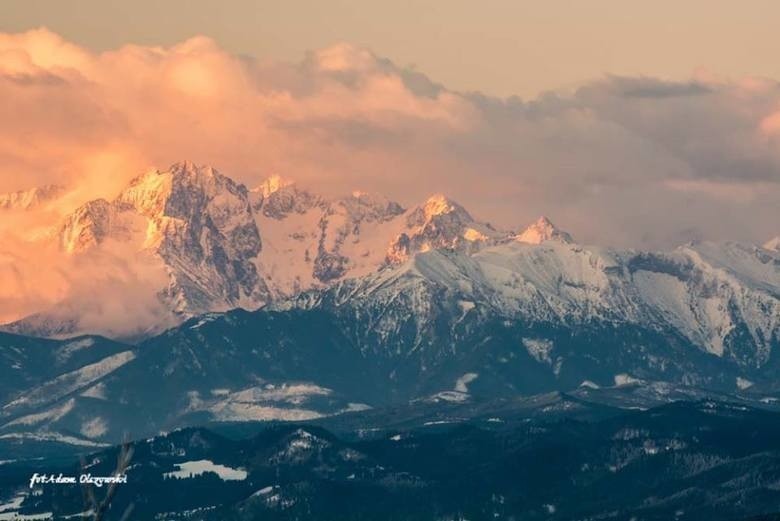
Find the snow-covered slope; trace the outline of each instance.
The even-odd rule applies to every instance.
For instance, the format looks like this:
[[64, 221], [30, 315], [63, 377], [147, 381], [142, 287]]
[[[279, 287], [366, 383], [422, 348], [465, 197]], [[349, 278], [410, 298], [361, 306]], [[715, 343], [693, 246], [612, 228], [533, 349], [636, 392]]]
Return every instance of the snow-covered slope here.
[[731, 359], [740, 366], [760, 367], [767, 363], [780, 342], [780, 255], [769, 253], [757, 247], [728, 243], [723, 244], [705, 243], [691, 244], [669, 253], [651, 253], [613, 250], [548, 240], [540, 245], [511, 242], [487, 248], [471, 255], [456, 252], [434, 251], [417, 255], [395, 268], [389, 267], [364, 278], [341, 283], [329, 291], [304, 294], [290, 302], [279, 304], [278, 308], [301, 307], [309, 309], [324, 305], [362, 309], [359, 315], [375, 316], [380, 321], [371, 325], [379, 334], [401, 328], [404, 316], [414, 316], [419, 334], [432, 322], [444, 301], [459, 306], [463, 315], [474, 313], [538, 324], [555, 324], [566, 327], [606, 324], [616, 327], [635, 326], [682, 338], [704, 352]]
[[442, 248], [471, 252], [506, 239], [510, 234], [495, 230], [486, 224], [475, 221], [460, 205], [440, 195], [433, 196], [421, 205], [408, 210], [380, 195], [356, 192], [341, 198], [326, 200], [298, 187], [292, 183], [274, 180], [252, 193], [264, 194], [256, 203], [258, 228], [264, 240], [264, 249], [258, 259], [259, 269], [266, 278], [266, 282], [277, 296], [288, 297], [302, 290], [323, 287], [341, 279], [365, 276], [388, 264], [398, 264], [418, 252]]
[[546, 241], [555, 240], [566, 243], [574, 242], [572, 238], [567, 232], [558, 229], [547, 217], [543, 216], [527, 228], [522, 232], [514, 237], [515, 241], [531, 244], [540, 244]]
[[[394, 224], [404, 211], [401, 206], [380, 196], [356, 192], [346, 197], [329, 201], [293, 184], [293, 183], [271, 183], [271, 189], [263, 188], [265, 195], [255, 203], [257, 225], [264, 239], [264, 249], [258, 259], [258, 265], [268, 284], [277, 296], [290, 296], [299, 291], [324, 285], [347, 276], [358, 276], [374, 270], [382, 265]], [[262, 193], [260, 189], [253, 193]]]

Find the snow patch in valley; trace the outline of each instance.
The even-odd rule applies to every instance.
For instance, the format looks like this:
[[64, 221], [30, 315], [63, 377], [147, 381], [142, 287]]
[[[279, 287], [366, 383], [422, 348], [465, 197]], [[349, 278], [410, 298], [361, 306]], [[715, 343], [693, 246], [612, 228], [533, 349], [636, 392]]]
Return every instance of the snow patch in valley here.
[[634, 377], [626, 373], [622, 373], [614, 376], [614, 381], [615, 385], [619, 387], [622, 386], [626, 386], [634, 384], [638, 384], [642, 383], [642, 380]]
[[268, 486], [259, 490], [252, 494], [252, 496], [262, 496], [270, 494], [278, 486]]
[[323, 417], [322, 413], [313, 410], [294, 408], [289, 409], [264, 405], [258, 405], [250, 403], [221, 403], [210, 408], [215, 420], [222, 421], [298, 421], [312, 420]]
[[7, 439], [24, 440], [46, 442], [56, 442], [70, 445], [88, 447], [106, 447], [110, 444], [101, 443], [75, 437], [54, 432], [44, 431], [36, 432], [16, 432], [0, 435], [0, 439]]
[[475, 308], [475, 303], [471, 301], [461, 300], [459, 300], [458, 303], [463, 315], [467, 314], [469, 311]]
[[302, 383], [300, 384], [284, 384], [277, 386], [270, 384], [263, 387], [254, 387], [233, 393], [229, 396], [231, 401], [252, 403], [263, 402], [283, 402], [295, 405], [299, 405], [305, 402], [312, 396], [329, 396], [334, 392], [330, 389], [321, 387], [314, 384]]
[[18, 510], [21, 506], [26, 496], [23, 492], [14, 497], [8, 502], [0, 505], [0, 512], [5, 512], [9, 510], [13, 510], [14, 511]]
[[[204, 398], [197, 390], [187, 392], [188, 405], [185, 412], [194, 412], [203, 411], [211, 413], [213, 419], [219, 421], [302, 421], [315, 419], [331, 415], [369, 410], [372, 406], [362, 403], [349, 402], [337, 409], [338, 403], [331, 399], [317, 402], [316, 398], [326, 398], [333, 395], [333, 390], [311, 383], [283, 383], [249, 387], [238, 391], [223, 388], [213, 389]], [[305, 405], [312, 400], [316, 403], [323, 405], [325, 409], [313, 408]]]
[[371, 406], [366, 404], [360, 403], [353, 403], [351, 402], [347, 404], [347, 407], [339, 411], [339, 413], [361, 412], [373, 409]]
[[540, 363], [552, 364], [551, 353], [553, 349], [554, 345], [552, 341], [544, 339], [523, 338], [522, 343], [529, 355], [530, 356]]
[[85, 366], [77, 370], [62, 375], [27, 392], [21, 397], [3, 406], [4, 410], [12, 410], [18, 407], [39, 405], [52, 402], [86, 386], [107, 375], [129, 362], [135, 359], [136, 355], [131, 351], [124, 351], [108, 357], [96, 363]]
[[43, 412], [29, 415], [18, 418], [6, 424], [5, 427], [20, 425], [27, 425], [25, 426], [37, 425], [46, 422], [55, 422], [57, 421], [69, 413], [75, 407], [75, 399], [71, 398], [58, 407], [55, 407]]
[[454, 390], [461, 393], [468, 393], [468, 384], [477, 379], [479, 375], [476, 373], [467, 373], [462, 376], [458, 378], [455, 384]]
[[98, 438], [104, 435], [108, 432], [108, 426], [106, 420], [100, 417], [96, 417], [83, 423], [80, 430], [80, 433], [87, 438]]
[[[323, 417], [325, 413], [302, 406], [312, 399], [318, 397], [327, 397], [333, 394], [333, 390], [310, 383], [285, 383], [280, 385], [269, 384], [252, 387], [233, 392], [226, 389], [215, 389], [210, 392], [214, 399], [205, 400], [194, 390], [189, 395], [189, 411], [205, 410], [211, 413], [216, 421], [301, 421]], [[331, 413], [359, 411], [370, 407], [364, 404], [348, 404], [346, 408]]]
[[196, 330], [200, 328], [204, 325], [217, 319], [221, 315], [217, 313], [210, 313], [204, 315], [200, 317], [196, 323], [188, 328], [192, 330]]
[[23, 492], [18, 494], [5, 503], [0, 505], [0, 521], [24, 521], [45, 520], [53, 518], [53, 513], [49, 512], [30, 514], [19, 514], [18, 512], [27, 496], [27, 494]]
[[423, 400], [431, 403], [446, 402], [461, 403], [469, 400], [471, 396], [467, 393], [456, 391], [443, 391], [427, 397]]
[[444, 425], [463, 422], [462, 421], [464, 420], [456, 419], [449, 419], [445, 420], [434, 420], [423, 423], [423, 426], [431, 426]]
[[209, 460], [199, 460], [195, 461], [189, 461], [174, 465], [179, 469], [174, 471], [165, 473], [164, 477], [168, 478], [185, 479], [197, 477], [205, 473], [215, 473], [224, 481], [241, 481], [246, 479], [248, 474], [244, 469], [236, 469], [222, 465], [216, 464]]
[[742, 377], [737, 377], [736, 380], [736, 386], [741, 390], [745, 390], [753, 386], [754, 382]]
[[103, 400], [107, 399], [106, 391], [107, 391], [105, 383], [101, 382], [97, 384], [90, 387], [79, 396]]
[[92, 347], [95, 343], [94, 338], [89, 337], [69, 342], [63, 345], [57, 352], [57, 359], [61, 362], [67, 361], [75, 352]]

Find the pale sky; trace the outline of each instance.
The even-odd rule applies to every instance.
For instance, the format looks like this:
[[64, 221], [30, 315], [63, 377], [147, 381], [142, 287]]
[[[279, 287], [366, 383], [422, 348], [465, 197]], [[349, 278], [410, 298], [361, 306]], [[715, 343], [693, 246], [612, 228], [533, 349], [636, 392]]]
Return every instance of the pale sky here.
[[307, 50], [319, 49], [340, 41], [364, 46], [404, 67], [412, 66], [451, 89], [482, 92], [500, 96], [518, 95], [528, 100], [542, 91], [578, 86], [609, 73], [627, 76], [643, 75], [674, 80], [687, 79], [699, 68], [735, 79], [747, 75], [780, 78], [780, 32], [776, 31], [780, 14], [780, 3], [775, 0], [661, 0], [647, 1], [605, 0], [578, 1], [472, 0], [288, 0], [281, 2], [241, 0], [138, 0], [130, 1], [82, 0], [77, 2], [33, 0], [3, 0], [0, 4], [0, 32], [18, 32], [44, 25], [70, 41], [97, 51], [113, 49], [127, 43], [168, 46], [198, 34], [212, 37], [227, 51], [268, 60], [299, 61]]

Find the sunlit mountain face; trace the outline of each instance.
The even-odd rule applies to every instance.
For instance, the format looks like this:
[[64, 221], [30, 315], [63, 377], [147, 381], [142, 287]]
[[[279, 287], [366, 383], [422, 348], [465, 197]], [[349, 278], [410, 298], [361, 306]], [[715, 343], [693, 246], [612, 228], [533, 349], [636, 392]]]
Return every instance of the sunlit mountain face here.
[[[109, 518], [121, 519], [129, 509], [150, 518], [170, 515], [201, 519], [304, 518], [326, 510], [334, 518], [408, 519], [440, 516], [570, 518], [641, 513], [647, 518], [738, 519], [773, 511], [777, 501], [774, 429], [780, 424], [780, 256], [772, 240], [761, 246], [743, 242], [692, 242], [664, 252], [585, 245], [543, 216], [524, 228], [503, 229], [474, 218], [464, 206], [439, 193], [408, 209], [382, 195], [358, 192], [334, 198], [275, 175], [251, 189], [210, 167], [186, 161], [136, 176], [113, 200], [95, 199], [78, 206], [38, 239], [62, 258], [103, 269], [119, 264], [159, 271], [156, 277], [134, 280], [147, 289], [148, 322], [126, 313], [120, 330], [95, 320], [118, 310], [114, 300], [128, 297], [121, 289], [94, 292], [86, 305], [74, 294], [5, 326], [0, 338], [0, 467], [9, 515], [70, 516], [89, 511], [81, 489], [43, 483], [29, 487], [29, 475], [51, 468], [69, 475], [85, 469], [128, 476], [105, 503]], [[29, 206], [51, 204], [41, 191], [7, 198]]]
[[700, 70], [687, 79], [657, 79], [658, 74], [609, 75], [525, 99], [458, 89], [355, 43], [320, 46], [297, 63], [235, 52], [211, 36], [98, 48], [41, 28], [0, 36], [0, 149], [0, 519], [190, 520], [677, 520], [750, 521], [780, 519], [780, 157], [778, 146], [780, 88], [768, 78], [731, 79]]

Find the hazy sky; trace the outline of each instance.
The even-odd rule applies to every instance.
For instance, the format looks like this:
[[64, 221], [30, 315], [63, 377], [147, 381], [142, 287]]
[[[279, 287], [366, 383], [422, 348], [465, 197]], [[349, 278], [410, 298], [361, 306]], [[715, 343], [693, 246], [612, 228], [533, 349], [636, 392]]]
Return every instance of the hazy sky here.
[[578, 85], [608, 73], [631, 76], [640, 75], [685, 80], [699, 67], [732, 77], [752, 75], [780, 78], [780, 34], [776, 28], [780, 15], [780, 3], [775, 0], [665, 0], [643, 1], [611, 0], [549, 0], [541, 1], [509, 0], [287, 0], [283, 1], [233, 0], [139, 0], [129, 1], [83, 0], [72, 2], [53, 0], [3, 0], [0, 4], [0, 32], [16, 32], [44, 25], [71, 41], [96, 50], [112, 49], [126, 43], [167, 46], [198, 34], [213, 37], [226, 51], [272, 60], [298, 61], [306, 50], [318, 49], [342, 40], [368, 48], [404, 67], [413, 66], [454, 90], [476, 90], [495, 95], [531, 97], [544, 90]]

